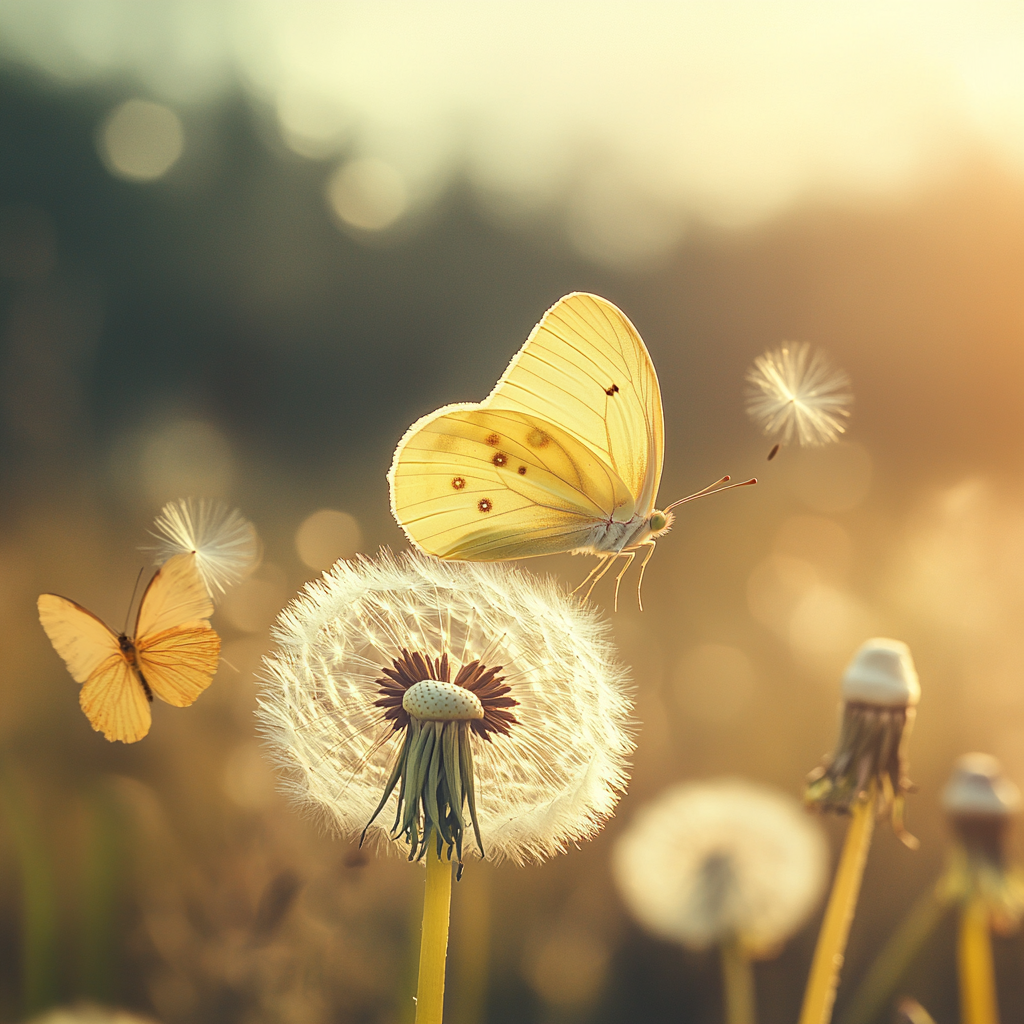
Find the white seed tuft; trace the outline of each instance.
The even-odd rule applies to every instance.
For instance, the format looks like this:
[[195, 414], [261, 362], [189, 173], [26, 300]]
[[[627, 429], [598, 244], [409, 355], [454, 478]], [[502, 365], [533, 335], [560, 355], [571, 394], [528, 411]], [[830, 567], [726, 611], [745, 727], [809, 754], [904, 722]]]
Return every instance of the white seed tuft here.
[[911, 707], [918, 704], [920, 697], [920, 685], [908, 645], [900, 641], [886, 638], [874, 638], [864, 642], [845, 671], [842, 681], [843, 700], [889, 707]]
[[180, 553], [195, 552], [196, 566], [211, 597], [242, 581], [257, 565], [260, 559], [260, 542], [254, 526], [236, 510], [220, 501], [190, 498], [169, 502], [164, 506], [154, 523], [157, 546], [146, 549], [156, 551], [156, 564], [161, 565], [171, 557]]
[[430, 680], [423, 680], [413, 685], [406, 691], [402, 702], [404, 710], [413, 717], [428, 721], [467, 721], [484, 718], [484, 710], [480, 701], [474, 693], [463, 687], [449, 682]]
[[1016, 785], [1005, 776], [999, 763], [994, 757], [979, 752], [962, 756], [957, 760], [950, 780], [943, 794], [943, 805], [948, 814], [955, 815], [990, 815], [1002, 817], [1014, 814], [1020, 807], [1021, 795]]
[[747, 411], [752, 420], [759, 424], [766, 435], [778, 437], [784, 445], [795, 438], [801, 446], [818, 446], [835, 441], [845, 432], [845, 423], [853, 397], [849, 390], [850, 380], [842, 370], [833, 369], [822, 352], [813, 349], [806, 343], [789, 343], [756, 358], [745, 378], [749, 385]]

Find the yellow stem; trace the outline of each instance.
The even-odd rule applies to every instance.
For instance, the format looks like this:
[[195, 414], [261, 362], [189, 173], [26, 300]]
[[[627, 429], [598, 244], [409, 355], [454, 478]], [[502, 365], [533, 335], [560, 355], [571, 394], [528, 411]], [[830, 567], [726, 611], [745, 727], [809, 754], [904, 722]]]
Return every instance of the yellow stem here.
[[442, 1024], [446, 958], [448, 939], [452, 876], [452, 863], [436, 854], [436, 838], [432, 834], [428, 839], [424, 906], [421, 936], [415, 1024]]
[[975, 896], [964, 907], [961, 914], [958, 944], [958, 957], [962, 1024], [998, 1024], [999, 1020], [991, 942], [989, 912], [984, 900]]
[[878, 1018], [885, 1004], [889, 1001], [906, 971], [949, 908], [948, 883], [943, 879], [923, 894], [912, 907], [907, 916], [879, 953], [841, 1020], [841, 1024], [870, 1024]]
[[750, 960], [739, 938], [735, 936], [724, 941], [721, 946], [721, 959], [724, 993], [725, 1016], [726, 1024], [755, 1024], [756, 1018], [754, 981]]
[[798, 1024], [829, 1024], [850, 928], [854, 914], [875, 820], [876, 793], [873, 786], [868, 795], [854, 807], [843, 850], [818, 939]]

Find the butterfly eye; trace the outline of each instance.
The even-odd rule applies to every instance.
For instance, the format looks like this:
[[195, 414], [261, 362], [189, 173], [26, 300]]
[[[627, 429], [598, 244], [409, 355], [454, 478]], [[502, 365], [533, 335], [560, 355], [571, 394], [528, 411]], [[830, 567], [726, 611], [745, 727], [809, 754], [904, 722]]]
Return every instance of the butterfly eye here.
[[649, 526], [652, 531], [656, 533], [664, 529], [667, 525], [667, 517], [663, 512], [657, 511], [651, 515], [649, 522]]

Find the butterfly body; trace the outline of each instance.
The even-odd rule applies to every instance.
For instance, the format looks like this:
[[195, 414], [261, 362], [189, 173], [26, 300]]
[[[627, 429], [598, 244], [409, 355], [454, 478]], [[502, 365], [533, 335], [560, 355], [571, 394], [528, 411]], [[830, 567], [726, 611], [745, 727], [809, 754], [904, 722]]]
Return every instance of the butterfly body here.
[[140, 603], [134, 636], [115, 633], [87, 609], [68, 599], [54, 594], [42, 594], [37, 601], [41, 624], [74, 679], [81, 684], [80, 705], [95, 730], [103, 732], [108, 740], [132, 743], [146, 736], [151, 724], [150, 704], [154, 695], [175, 706], [188, 707], [211, 682], [219, 663], [220, 639], [207, 620], [214, 607], [195, 565], [195, 554], [187, 553], [170, 558], [151, 580]]

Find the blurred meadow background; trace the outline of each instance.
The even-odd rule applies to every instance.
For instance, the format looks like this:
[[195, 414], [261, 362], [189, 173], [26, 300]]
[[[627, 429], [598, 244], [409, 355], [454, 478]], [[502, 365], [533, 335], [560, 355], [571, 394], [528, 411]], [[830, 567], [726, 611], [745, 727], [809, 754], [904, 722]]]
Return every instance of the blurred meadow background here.
[[[1024, 784], [1024, 8], [1012, 3], [859, 4], [393, 3], [4, 0], [0, 4], [0, 837], [0, 1020], [17, 1020], [51, 1004], [85, 996], [167, 1021], [398, 1024], [410, 1020], [423, 874], [399, 858], [378, 859], [321, 833], [279, 797], [254, 735], [254, 678], [277, 611], [335, 558], [406, 544], [389, 511], [385, 472], [405, 427], [442, 403], [482, 400], [545, 309], [566, 291], [591, 290], [620, 305], [644, 337], [660, 376], [668, 423], [662, 504], [729, 474], [759, 477], [759, 486], [686, 506], [647, 569], [642, 614], [630, 575], [613, 616], [610, 581], [595, 590], [634, 677], [640, 730], [632, 782], [616, 816], [596, 840], [540, 868], [470, 863], [454, 894], [448, 1001], [450, 1024], [719, 1021], [717, 960], [649, 937], [630, 921], [613, 887], [608, 858], [616, 837], [643, 803], [677, 781], [740, 775], [796, 794], [836, 735], [839, 674], [862, 639], [883, 634], [910, 643], [924, 692], [912, 743], [908, 828], [922, 840], [916, 853], [879, 829], [849, 950], [838, 1014], [877, 947], [940, 871], [948, 839], [938, 797], [956, 755], [983, 749]], [[77, 689], [39, 626], [34, 601], [41, 590], [66, 594], [120, 627], [159, 506], [187, 495], [225, 498], [256, 524], [265, 546], [262, 566], [217, 609], [225, 665], [193, 709], [155, 706], [152, 734], [133, 747], [106, 743], [77, 708]], [[810, 341], [850, 374], [856, 399], [845, 440], [819, 450], [785, 447], [776, 458], [744, 412], [744, 371], [758, 354], [785, 341]], [[820, 911], [777, 958], [756, 967], [763, 1021], [795, 1020]], [[954, 929], [948, 921], [906, 983], [939, 1020], [955, 1020]], [[1004, 1018], [1024, 1014], [1024, 942], [996, 942]], [[575, 586], [594, 563], [565, 555], [525, 565]], [[824, 821], [835, 854], [844, 823]]]

